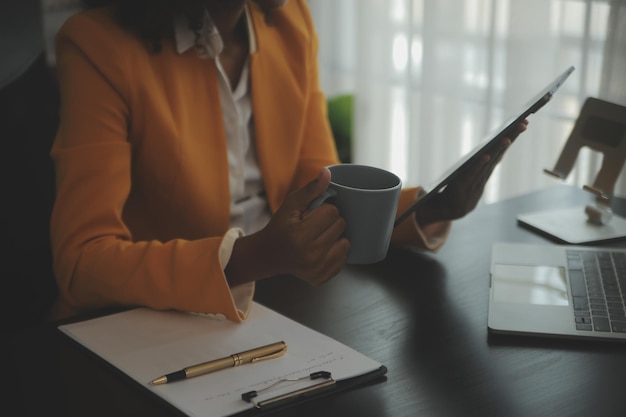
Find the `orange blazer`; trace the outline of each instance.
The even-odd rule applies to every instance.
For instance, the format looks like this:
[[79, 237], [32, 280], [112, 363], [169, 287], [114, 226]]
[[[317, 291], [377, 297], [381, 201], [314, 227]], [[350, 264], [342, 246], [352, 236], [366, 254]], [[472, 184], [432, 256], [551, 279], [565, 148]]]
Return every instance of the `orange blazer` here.
[[[233, 321], [243, 321], [246, 313], [237, 309], [218, 257], [223, 237], [229, 228], [230, 204], [226, 139], [223, 125], [215, 61], [198, 57], [193, 49], [178, 55], [172, 42], [166, 41], [161, 52], [155, 53], [137, 37], [119, 26], [106, 8], [81, 12], [68, 20], [57, 36], [57, 64], [62, 97], [61, 124], [51, 153], [56, 166], [57, 196], [51, 223], [54, 269], [61, 294], [51, 318], [67, 317], [81, 311], [114, 306], [136, 306], [222, 314]], [[290, 0], [268, 23], [253, 1], [249, 5], [258, 46], [250, 61], [253, 114], [259, 163], [271, 210], [275, 211], [287, 195], [316, 177], [321, 167], [339, 162], [326, 115], [326, 101], [318, 83], [317, 38], [305, 0]], [[443, 243], [449, 224], [431, 227], [429, 231], [420, 230], [411, 220], [394, 232], [394, 243], [435, 249]], [[403, 190], [400, 211], [415, 200], [416, 188]]]

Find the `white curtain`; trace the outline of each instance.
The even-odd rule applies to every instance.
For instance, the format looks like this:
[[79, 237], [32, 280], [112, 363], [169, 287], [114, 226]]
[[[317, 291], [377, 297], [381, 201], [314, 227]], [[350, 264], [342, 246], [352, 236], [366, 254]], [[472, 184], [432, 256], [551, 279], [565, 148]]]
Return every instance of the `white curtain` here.
[[[353, 161], [389, 169], [399, 175], [406, 185], [428, 185], [451, 165], [570, 65], [574, 65], [576, 70], [554, 99], [530, 120], [529, 130], [515, 142], [490, 180], [483, 201], [490, 202], [559, 183], [542, 172], [553, 167], [570, 132], [583, 102], [590, 95], [626, 105], [626, 24], [625, 1], [573, 0], [309, 0], [320, 40], [320, 59], [322, 86], [329, 97], [346, 93], [355, 94], [355, 113]], [[565, 182], [580, 185], [593, 183], [598, 165], [597, 157], [589, 152], [580, 154], [575, 168]]]
[[[609, 101], [623, 105], [626, 105], [626, 0], [612, 0], [608, 23], [607, 36], [602, 74], [600, 91], [599, 96]], [[622, 173], [615, 187], [615, 194], [622, 196], [626, 196], [626, 174]], [[594, 173], [600, 166], [601, 162], [601, 158], [595, 158]]]

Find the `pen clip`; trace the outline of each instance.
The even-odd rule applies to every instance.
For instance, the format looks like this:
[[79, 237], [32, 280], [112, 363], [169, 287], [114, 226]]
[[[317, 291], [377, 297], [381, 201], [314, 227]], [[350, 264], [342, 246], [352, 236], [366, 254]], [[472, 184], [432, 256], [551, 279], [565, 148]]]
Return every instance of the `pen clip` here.
[[249, 362], [254, 363], [275, 358], [282, 356], [286, 351], [287, 349], [286, 344], [283, 348], [276, 352], [263, 356], [252, 358]]

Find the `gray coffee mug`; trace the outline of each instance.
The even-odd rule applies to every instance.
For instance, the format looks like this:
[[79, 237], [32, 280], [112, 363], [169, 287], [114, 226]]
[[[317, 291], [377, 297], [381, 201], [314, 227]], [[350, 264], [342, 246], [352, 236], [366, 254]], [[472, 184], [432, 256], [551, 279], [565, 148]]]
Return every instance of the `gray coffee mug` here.
[[354, 164], [340, 164], [327, 167], [331, 173], [331, 182], [326, 192], [312, 202], [310, 209], [318, 208], [325, 201], [336, 206], [346, 222], [346, 228], [345, 235], [350, 242], [351, 246], [348, 256], [348, 264], [367, 264], [377, 262], [385, 258], [390, 242], [402, 184], [400, 178], [388, 171], [376, 167]]

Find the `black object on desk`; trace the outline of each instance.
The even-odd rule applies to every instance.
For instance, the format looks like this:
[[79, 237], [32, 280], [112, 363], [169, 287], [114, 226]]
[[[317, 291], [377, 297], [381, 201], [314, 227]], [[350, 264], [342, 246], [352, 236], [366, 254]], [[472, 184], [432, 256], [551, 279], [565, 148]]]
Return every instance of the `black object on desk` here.
[[[286, 276], [258, 282], [256, 300], [286, 316], [333, 338], [387, 365], [387, 381], [360, 387], [273, 412], [272, 416], [327, 416], [398, 417], [459, 415], [468, 416], [595, 416], [599, 417], [623, 415], [623, 381], [626, 374], [626, 352], [623, 345], [489, 335], [487, 329], [488, 270], [492, 242], [502, 241], [552, 244], [551, 240], [519, 226], [515, 220], [518, 213], [583, 204], [590, 198], [589, 193], [574, 187], [560, 185], [537, 192], [479, 207], [463, 219], [456, 221], [446, 244], [437, 254], [393, 250], [385, 261], [376, 264], [347, 266], [337, 277], [316, 289]], [[14, 339], [15, 359], [29, 365], [10, 380], [17, 382], [23, 380], [25, 398], [22, 409], [33, 408], [36, 416], [59, 409], [63, 415], [175, 416], [180, 414], [146, 392], [115, 369], [69, 341], [53, 329], [44, 327]], [[54, 382], [33, 378], [35, 374], [54, 375]], [[613, 210], [624, 213], [625, 204]], [[621, 246], [624, 242], [611, 242], [610, 246]]]

